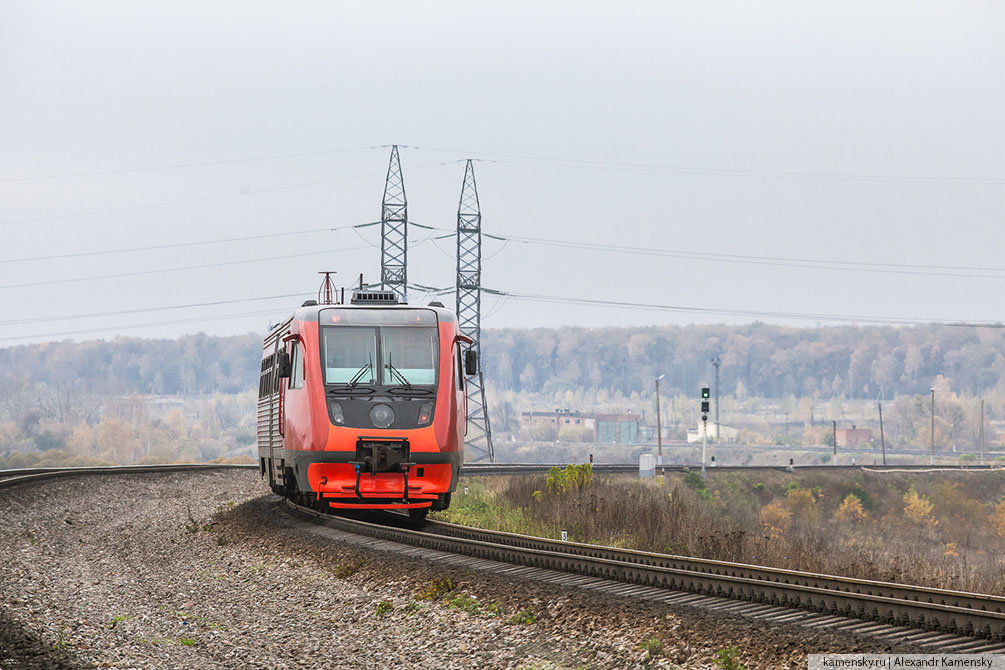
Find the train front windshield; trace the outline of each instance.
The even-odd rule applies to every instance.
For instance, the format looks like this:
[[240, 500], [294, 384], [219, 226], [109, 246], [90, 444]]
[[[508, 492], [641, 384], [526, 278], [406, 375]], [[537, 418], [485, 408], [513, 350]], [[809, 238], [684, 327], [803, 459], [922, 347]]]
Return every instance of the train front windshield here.
[[[379, 385], [391, 386], [436, 385], [438, 376], [439, 335], [434, 312], [423, 310], [419, 313], [401, 311], [357, 313], [339, 310], [336, 314], [322, 321], [322, 356], [326, 384]], [[368, 320], [372, 325], [354, 325]], [[341, 325], [323, 325], [327, 322]]]

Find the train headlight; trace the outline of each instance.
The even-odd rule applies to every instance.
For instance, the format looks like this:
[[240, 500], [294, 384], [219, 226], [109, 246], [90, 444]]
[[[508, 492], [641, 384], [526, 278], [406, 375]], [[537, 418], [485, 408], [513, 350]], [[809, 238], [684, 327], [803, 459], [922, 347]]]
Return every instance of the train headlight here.
[[330, 402], [330, 412], [333, 423], [337, 425], [344, 425], [345, 421], [343, 409], [341, 405], [336, 402]]
[[427, 425], [431, 423], [433, 412], [433, 402], [423, 402], [419, 409], [418, 425], [421, 426]]
[[394, 413], [391, 407], [385, 404], [377, 404], [370, 410], [370, 418], [375, 428], [388, 428], [394, 421]]

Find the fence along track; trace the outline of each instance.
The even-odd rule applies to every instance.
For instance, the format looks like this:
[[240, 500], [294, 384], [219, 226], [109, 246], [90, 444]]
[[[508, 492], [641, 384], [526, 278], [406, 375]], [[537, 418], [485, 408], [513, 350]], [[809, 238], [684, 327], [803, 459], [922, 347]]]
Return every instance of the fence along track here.
[[709, 596], [722, 609], [731, 601], [746, 601], [755, 609], [764, 609], [777, 616], [783, 610], [820, 615], [812, 618], [840, 628], [851, 627], [881, 633], [926, 636], [944, 648], [962, 646], [984, 649], [1005, 649], [1005, 623], [1005, 598], [839, 577], [703, 559], [695, 559], [551, 540], [494, 531], [488, 531], [430, 521], [421, 531], [384, 524], [332, 516], [286, 502], [288, 511], [302, 519], [357, 535], [496, 562], [567, 573], [621, 583], [626, 594], [652, 590], [690, 594], [696, 599]]

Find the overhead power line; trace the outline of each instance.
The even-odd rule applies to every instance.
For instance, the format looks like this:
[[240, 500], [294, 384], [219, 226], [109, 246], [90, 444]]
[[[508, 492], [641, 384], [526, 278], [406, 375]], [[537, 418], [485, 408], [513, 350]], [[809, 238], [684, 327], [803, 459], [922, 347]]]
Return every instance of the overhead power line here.
[[[688, 260], [697, 260], [772, 266], [859, 272], [949, 277], [996, 279], [1005, 279], [1005, 267], [908, 264], [788, 257], [764, 256], [691, 251], [651, 247], [643, 247], [499, 234], [484, 233], [486, 237], [500, 241], [598, 251], [678, 258]], [[432, 239], [446, 239], [453, 236], [447, 228], [426, 226], [410, 222], [414, 226], [446, 233]], [[1003, 274], [978, 274], [982, 272]]]
[[[274, 192], [304, 188], [360, 179], [377, 176], [384, 176], [382, 172], [318, 180], [303, 183], [272, 187], [242, 190], [236, 193], [221, 194], [127, 206], [53, 215], [17, 219], [0, 222], [0, 226], [7, 226], [61, 220], [82, 217], [125, 212], [229, 199]], [[415, 170], [433, 167], [438, 167], [441, 163], [435, 163], [411, 167]]]
[[0, 341], [12, 341], [42, 338], [63, 337], [71, 335], [139, 329], [143, 328], [206, 322], [275, 314], [281, 310], [275, 309], [235, 314], [208, 316], [193, 318], [131, 324], [64, 331], [39, 335], [26, 335], [6, 337], [0, 337]]
[[192, 247], [243, 241], [303, 235], [324, 232], [332, 232], [351, 229], [359, 229], [380, 224], [380, 221], [351, 225], [319, 228], [287, 232], [235, 237], [201, 241], [143, 246], [138, 247], [91, 251], [41, 256], [0, 259], [0, 264], [22, 262], [63, 259], [103, 255], [108, 255], [156, 250]]
[[283, 255], [188, 266], [147, 270], [61, 279], [43, 280], [14, 284], [0, 285], [0, 290], [80, 282], [97, 280], [114, 279], [164, 273], [188, 271], [237, 265], [305, 257], [326, 254], [330, 254], [363, 249], [368, 247], [362, 246], [344, 248], [310, 252], [301, 252], [293, 254]]
[[273, 300], [303, 299], [307, 294], [302, 293], [285, 294], [247, 298], [212, 301], [196, 303], [166, 305], [133, 309], [61, 315], [3, 321], [0, 321], [0, 326], [19, 325], [91, 318], [98, 318], [123, 315], [197, 308]]
[[676, 305], [622, 301], [522, 293], [482, 288], [488, 293], [520, 300], [560, 304], [577, 304], [590, 306], [701, 314], [808, 320], [823, 322], [841, 322], [883, 325], [926, 325], [956, 327], [980, 327], [1005, 328], [1005, 323], [984, 321], [945, 321], [934, 319], [907, 317], [881, 317], [865, 315], [819, 314], [808, 313], [720, 308], [710, 308]]
[[202, 167], [297, 158], [321, 156], [376, 149], [376, 146], [328, 150], [249, 157], [169, 164], [76, 172], [72, 173], [61, 173], [0, 178], [0, 183], [19, 182], [73, 178], [91, 176], [108, 175]]
[[[462, 155], [469, 158], [480, 157], [490, 162], [578, 168], [606, 169], [663, 173], [704, 175], [720, 177], [745, 177], [782, 179], [923, 183], [985, 185], [1005, 185], [1005, 177], [959, 177], [862, 173], [836, 173], [817, 171], [802, 171], [747, 169], [625, 162], [601, 160], [579, 159], [493, 152], [468, 151], [434, 147], [399, 145], [403, 148]], [[517, 161], [533, 161], [521, 163]]]

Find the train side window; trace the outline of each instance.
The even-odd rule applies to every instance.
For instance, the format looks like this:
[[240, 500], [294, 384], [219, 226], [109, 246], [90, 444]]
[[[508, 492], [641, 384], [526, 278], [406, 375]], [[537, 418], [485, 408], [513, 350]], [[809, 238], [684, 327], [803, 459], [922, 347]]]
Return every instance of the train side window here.
[[292, 342], [291, 362], [292, 368], [290, 379], [289, 388], [294, 389], [302, 388], [304, 378], [302, 349], [299, 342]]
[[461, 350], [459, 344], [457, 347], [457, 360], [456, 364], [457, 378], [457, 386], [458, 390], [464, 390], [464, 374]]

